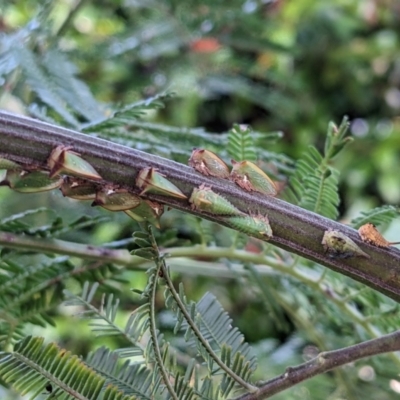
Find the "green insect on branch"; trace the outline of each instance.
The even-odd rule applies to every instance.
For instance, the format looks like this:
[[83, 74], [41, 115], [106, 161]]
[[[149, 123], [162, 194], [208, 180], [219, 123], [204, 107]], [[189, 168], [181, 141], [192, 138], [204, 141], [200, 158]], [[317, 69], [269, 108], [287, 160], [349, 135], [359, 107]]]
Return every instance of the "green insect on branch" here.
[[[261, 215], [267, 217], [273, 234], [271, 239], [268, 234], [264, 236], [272, 244], [317, 262], [333, 270], [353, 278], [383, 293], [400, 302], [400, 251], [393, 248], [388, 249], [377, 247], [361, 241], [356, 230], [276, 198], [259, 193], [244, 191], [228, 180], [204, 176], [188, 166], [94, 137], [24, 117], [0, 111], [0, 157], [17, 163], [32, 170], [49, 170], [48, 161], [50, 154], [57, 148], [70, 148], [90, 164], [102, 179], [94, 178], [97, 184], [102, 186], [111, 185], [138, 194], [142, 193], [144, 199], [159, 203], [232, 227], [227, 217], [197, 208], [193, 209], [188, 199], [196, 188], [211, 187], [213, 192], [221, 196], [231, 203], [235, 208], [248, 215]], [[321, 243], [325, 232], [330, 229], [338, 231], [356, 243], [371, 258], [351, 257], [346, 259], [329, 257]], [[144, 191], [139, 189], [136, 184], [139, 172], [144, 170], [140, 183], [146, 186], [149, 179], [154, 183], [154, 174], [159, 182], [165, 178], [179, 190], [179, 197], [150, 190]], [[253, 236], [261, 237], [260, 233]]]

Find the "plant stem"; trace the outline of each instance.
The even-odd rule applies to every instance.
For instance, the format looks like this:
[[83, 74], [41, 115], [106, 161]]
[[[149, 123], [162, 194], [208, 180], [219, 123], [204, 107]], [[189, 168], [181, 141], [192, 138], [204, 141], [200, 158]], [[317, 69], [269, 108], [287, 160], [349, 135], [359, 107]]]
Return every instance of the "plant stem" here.
[[31, 250], [39, 253], [41, 252], [45, 254], [59, 254], [78, 257], [83, 259], [108, 262], [113, 262], [120, 265], [131, 265], [135, 263], [135, 261], [146, 261], [138, 257], [131, 256], [128, 250], [118, 250], [66, 241], [55, 239], [41, 239], [24, 235], [19, 235], [12, 233], [0, 231], [0, 246], [8, 248]]
[[[181, 299], [175, 289], [167, 268], [164, 259], [159, 259], [158, 264], [159, 264], [158, 268], [160, 268], [162, 272], [167, 285], [175, 301], [183, 315], [186, 321], [201, 344], [210, 356], [221, 369], [227, 375], [234, 381], [241, 386], [246, 390], [250, 392], [254, 392], [257, 388], [251, 384], [247, 382], [238, 375], [222, 361], [214, 351], [211, 346], [201, 333], [196, 323], [194, 322]], [[153, 247], [157, 246], [155, 242], [154, 238], [152, 238], [153, 242]]]
[[400, 330], [387, 335], [338, 350], [323, 352], [313, 359], [295, 367], [286, 368], [286, 372], [260, 385], [259, 390], [255, 393], [246, 394], [239, 397], [235, 400], [255, 400], [266, 399], [305, 380], [351, 362], [364, 358], [388, 352], [391, 352], [400, 350]]
[[[90, 245], [86, 245], [54, 239], [41, 239], [4, 232], [0, 232], [0, 246], [17, 249], [30, 250], [46, 253], [66, 255], [104, 263], [108, 262], [123, 266], [133, 270], [147, 270], [152, 263], [142, 258], [130, 255], [128, 251], [111, 249]], [[314, 278], [297, 268], [285, 265], [271, 257], [242, 250], [237, 250], [230, 247], [207, 247], [207, 255], [210, 260], [227, 259], [246, 264], [251, 263], [259, 275], [270, 275], [278, 272], [289, 276], [322, 293], [327, 296], [326, 288], [319, 275]], [[200, 256], [204, 257], [205, 249], [201, 244], [200, 246], [167, 248], [170, 268], [174, 271], [185, 274], [191, 274], [232, 278], [238, 274], [247, 276], [250, 272], [242, 267], [235, 268], [232, 264], [229, 270], [222, 265], [215, 263], [211, 266], [206, 262], [202, 262], [194, 259]], [[351, 304], [347, 298], [343, 298], [333, 292], [329, 292], [329, 301], [333, 302], [343, 314], [348, 316], [352, 321], [362, 326], [369, 336], [375, 338], [379, 337], [383, 334], [355, 308]], [[391, 357], [396, 364], [400, 366], [400, 359], [393, 353]]]
[[[165, 367], [163, 354], [162, 354], [158, 336], [158, 331], [156, 325], [156, 306], [155, 304], [157, 292], [157, 285], [158, 277], [162, 267], [161, 265], [157, 265], [156, 271], [153, 275], [149, 277], [152, 285], [149, 298], [149, 306], [150, 304], [149, 312], [150, 320], [149, 327], [153, 350], [154, 351], [155, 361], [157, 367], [161, 375], [170, 397], [175, 400], [179, 400], [175, 391], [169, 379], [168, 372]], [[166, 351], [168, 352], [168, 348]]]
[[[137, 270], [147, 270], [152, 263], [142, 258], [130, 255], [127, 250], [115, 250], [89, 245], [85, 245], [53, 239], [41, 239], [4, 232], [0, 232], [0, 246], [8, 248], [36, 250], [44, 253], [61, 254], [101, 262], [109, 262]], [[278, 272], [289, 276], [326, 295], [326, 289], [318, 274], [314, 279], [304, 272], [290, 265], [286, 266], [279, 261], [271, 257], [242, 250], [237, 250], [230, 247], [207, 247], [207, 255], [211, 260], [228, 259], [246, 264], [251, 263], [260, 275], [270, 275]], [[169, 263], [174, 271], [185, 274], [189, 273], [201, 275], [232, 278], [238, 274], [246, 275], [250, 272], [243, 268], [235, 269], [233, 264], [228, 271], [223, 265], [215, 263], [210, 267], [209, 262], [201, 262], [194, 259], [204, 255], [204, 246], [168, 248]], [[351, 320], [361, 326], [370, 337], [379, 338], [383, 334], [351, 304], [346, 297], [342, 298], [330, 290], [328, 300], [333, 302], [339, 310]], [[400, 360], [396, 352], [388, 355], [396, 365], [400, 366]], [[289, 314], [292, 307], [281, 298], [280, 304]], [[275, 300], [279, 301], [280, 297], [278, 295]], [[296, 320], [296, 314], [291, 315]], [[297, 321], [300, 326], [302, 321]]]
[[[203, 176], [187, 166], [162, 158], [94, 137], [27, 118], [0, 111], [0, 156], [22, 164], [48, 170], [47, 159], [56, 145], [70, 146], [84, 157], [103, 177], [103, 183], [119, 185], [138, 193], [134, 183], [139, 170], [146, 167], [154, 167], [189, 197], [195, 187], [205, 184], [212, 187], [213, 191], [223, 196], [235, 206], [246, 213], [260, 213], [268, 216], [274, 235], [270, 243], [319, 263], [335, 271], [353, 278], [383, 293], [400, 302], [400, 275], [398, 269], [400, 262], [400, 252], [397, 248], [383, 249], [361, 242], [357, 232], [353, 229], [278, 199], [253, 193], [245, 192], [226, 180]], [[371, 255], [370, 259], [363, 259], [355, 257], [344, 260], [327, 257], [321, 244], [322, 238], [326, 229], [337, 229], [352, 239], [364, 251]], [[225, 225], [223, 217], [206, 213], [200, 210], [192, 210], [188, 201], [149, 193], [148, 198], [172, 207]]]

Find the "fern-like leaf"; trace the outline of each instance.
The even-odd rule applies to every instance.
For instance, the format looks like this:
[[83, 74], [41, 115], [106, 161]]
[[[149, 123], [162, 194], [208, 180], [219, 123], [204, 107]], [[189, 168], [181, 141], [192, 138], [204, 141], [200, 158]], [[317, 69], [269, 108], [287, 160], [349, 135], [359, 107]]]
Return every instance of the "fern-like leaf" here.
[[103, 346], [94, 352], [89, 354], [85, 362], [96, 371], [107, 379], [107, 383], [110, 383], [124, 393], [131, 396], [135, 396], [140, 399], [149, 400], [152, 398], [151, 375], [151, 371], [146, 368], [142, 363], [132, 363], [127, 360], [123, 363], [120, 362], [121, 360], [119, 353], [115, 351], [113, 352]]
[[153, 376], [152, 378], [155, 383], [155, 389], [163, 383], [163, 388], [168, 393], [168, 397], [175, 400], [184, 399], [192, 399], [194, 395], [193, 389], [187, 382], [186, 375], [183, 377], [176, 373], [174, 377], [174, 385], [172, 385], [170, 378], [176, 368], [176, 363], [174, 355], [170, 350], [169, 344], [165, 342], [163, 334], [157, 329], [156, 324], [155, 304], [157, 292], [157, 283], [160, 276], [166, 276], [168, 272], [165, 265], [164, 258], [160, 256], [156, 242], [150, 224], [146, 232], [135, 232], [134, 236], [136, 244], [143, 247], [143, 249], [151, 253], [156, 262], [155, 268], [150, 269], [147, 287], [143, 293], [148, 299], [149, 334], [150, 338], [147, 345], [145, 353], [146, 363], [154, 365]]
[[337, 189], [339, 172], [336, 169], [326, 166], [323, 158], [316, 148], [311, 145], [308, 150], [297, 163], [295, 172], [290, 179], [290, 185], [300, 206], [335, 220], [338, 214], [337, 209], [339, 202], [339, 198]]
[[178, 374], [175, 376], [174, 389], [174, 390], [176, 394], [179, 399], [190, 400], [192, 400], [197, 397], [194, 389], [189, 385], [188, 381], [185, 376], [182, 376]]
[[62, 98], [69, 107], [88, 121], [97, 120], [104, 116], [97, 102], [94, 98], [88, 86], [82, 81], [76, 78], [78, 71], [77, 67], [67, 59], [65, 54], [56, 49], [52, 48], [47, 51], [41, 59], [42, 64], [47, 76], [53, 87], [57, 89], [57, 94]]
[[14, 34], [8, 35], [3, 33], [0, 39], [0, 46], [1, 50], [0, 55], [0, 78], [4, 79], [8, 75], [16, 68], [18, 64], [17, 61], [13, 55], [12, 49], [16, 41], [21, 34], [19, 31], [19, 34]]
[[92, 132], [101, 132], [120, 127], [128, 126], [137, 119], [141, 117], [147, 111], [157, 109], [164, 107], [164, 101], [172, 97], [172, 93], [162, 93], [147, 99], [139, 101], [128, 105], [114, 111], [107, 117], [103, 117], [102, 119], [95, 120], [89, 123], [82, 125], [83, 131]]
[[[313, 174], [303, 180], [306, 189], [301, 199], [300, 206], [304, 208], [325, 216], [331, 219], [336, 219], [338, 214], [338, 208], [340, 201], [338, 193], [338, 185], [339, 171], [331, 167], [324, 170], [322, 170], [314, 164], [317, 169], [314, 169]], [[313, 165], [311, 161], [309, 165]]]
[[191, 317], [192, 321], [195, 321], [199, 333], [194, 332], [192, 327], [183, 316], [180, 309], [175, 302], [168, 287], [165, 292], [166, 298], [166, 306], [176, 313], [177, 321], [174, 331], [183, 330], [185, 339], [189, 341], [189, 347], [197, 348], [199, 354], [205, 361], [210, 374], [223, 373], [223, 378], [219, 386], [221, 394], [226, 398], [236, 383], [231, 374], [227, 374], [220, 365], [216, 365], [215, 359], [205, 347], [203, 341], [205, 341], [216, 351], [220, 354], [221, 360], [229, 370], [247, 382], [256, 368], [256, 358], [251, 352], [250, 346], [244, 342], [244, 338], [237, 328], [231, 326], [232, 321], [214, 296], [207, 292], [197, 304], [193, 302], [188, 303], [181, 284], [179, 296], [181, 300], [186, 306], [187, 310]]
[[10, 343], [21, 338], [19, 327], [28, 322], [35, 325], [44, 326], [54, 323], [48, 312], [59, 304], [60, 300], [60, 283], [64, 277], [69, 277], [74, 268], [65, 257], [43, 260], [33, 267], [20, 256], [14, 261], [12, 252], [7, 260], [3, 259], [0, 265], [2, 273], [0, 276], [0, 311], [2, 322], [0, 325], [0, 344], [2, 348], [6, 348]]
[[37, 56], [28, 48], [21, 44], [13, 47], [13, 54], [22, 70], [27, 81], [30, 86], [43, 102], [56, 112], [72, 127], [78, 127], [78, 121], [66, 107], [64, 100], [57, 92], [57, 88], [55, 87], [49, 82], [48, 75]]
[[365, 224], [369, 222], [375, 225], [386, 224], [390, 223], [394, 218], [398, 217], [400, 213], [400, 209], [397, 207], [389, 205], [378, 207], [371, 210], [365, 212], [361, 212], [359, 217], [354, 218], [351, 222], [351, 225], [356, 229]]
[[[88, 280], [93, 281], [100, 280], [106, 284], [109, 278], [120, 273], [119, 269], [107, 264], [101, 265], [94, 268], [80, 268], [76, 269], [74, 264], [66, 257], [48, 258], [42, 255], [26, 256], [11, 251], [0, 263], [1, 272], [0, 277], [0, 314], [3, 322], [0, 326], [0, 344], [3, 348], [14, 341], [20, 339], [19, 326], [27, 322], [41, 326], [54, 323], [48, 312], [57, 306], [62, 299], [61, 295], [65, 281], [72, 277], [80, 281]], [[34, 267], [31, 265], [35, 261]]]
[[[105, 221], [108, 221], [108, 217], [100, 216], [90, 216], [84, 215], [72, 221], [67, 221], [60, 216], [53, 210], [41, 206], [40, 208], [27, 210], [21, 213], [15, 214], [0, 220], [0, 230], [9, 232], [50, 238], [60, 236], [72, 231], [76, 231], [80, 229], [85, 229]], [[37, 220], [41, 221], [45, 219], [47, 224], [36, 226]], [[42, 214], [42, 218], [37, 217]]]
[[[43, 338], [30, 336], [15, 344], [14, 352], [0, 352], [0, 375], [1, 379], [10, 384], [19, 392], [23, 395], [35, 391], [35, 395], [30, 398], [37, 398], [45, 389], [50, 384], [57, 389], [58, 396], [64, 399], [101, 399], [106, 398], [104, 390], [105, 379], [83, 363], [77, 356], [71, 354], [65, 350], [52, 343], [46, 345]], [[112, 391], [117, 394], [116, 388]]]
[[256, 155], [254, 147], [254, 142], [252, 136], [252, 129], [248, 126], [244, 125], [234, 124], [228, 135], [228, 155], [236, 161], [256, 161]]
[[220, 397], [219, 387], [217, 387], [209, 376], [206, 376], [202, 381], [200, 388], [198, 382], [196, 382], [195, 387], [196, 391], [200, 394], [201, 398], [201, 399], [208, 400], [218, 400], [222, 397]]
[[338, 184], [339, 172], [328, 164], [349, 143], [353, 140], [351, 137], [346, 136], [349, 124], [346, 116], [338, 128], [332, 121], [329, 125], [324, 150], [324, 155], [321, 155], [315, 147], [309, 146], [308, 150], [296, 164], [296, 169], [290, 180], [290, 186], [292, 190], [292, 195], [288, 193], [288, 197], [294, 199], [302, 207], [332, 219], [336, 219], [338, 214], [337, 209], [340, 201], [338, 193]]
[[148, 305], [145, 304], [135, 310], [131, 315], [124, 328], [119, 327], [115, 322], [119, 304], [119, 300], [114, 298], [112, 293], [107, 296], [103, 295], [100, 309], [91, 304], [99, 285], [96, 283], [91, 286], [87, 281], [84, 285], [81, 296], [77, 296], [66, 290], [64, 292], [66, 299], [65, 304], [69, 306], [74, 305], [84, 306], [84, 311], [80, 312], [80, 316], [93, 320], [90, 325], [95, 333], [99, 336], [120, 336], [126, 339], [131, 345], [131, 347], [122, 349], [119, 353], [123, 357], [143, 356], [144, 347], [138, 342], [148, 327], [148, 322], [146, 318], [148, 313]]
[[[149, 272], [149, 280], [143, 295], [149, 298], [149, 314], [150, 318], [149, 329], [151, 338], [146, 349], [146, 361], [154, 363], [157, 367], [170, 396], [174, 399], [178, 399], [175, 389], [171, 386], [169, 378], [169, 366], [171, 362], [171, 357], [162, 334], [156, 329], [155, 320], [155, 303], [157, 282], [160, 275], [165, 281], [166, 286], [165, 295], [165, 305], [176, 314], [177, 322], [173, 332], [177, 333], [182, 327], [185, 331], [185, 338], [187, 342], [192, 336], [199, 355], [205, 360], [210, 374], [218, 372], [227, 375], [225, 381], [229, 383], [220, 388], [226, 397], [235, 383], [249, 391], [256, 390], [247, 380], [256, 367], [255, 357], [249, 356], [249, 345], [243, 342], [243, 337], [238, 330], [230, 327], [230, 319], [216, 300], [212, 295], [205, 296], [202, 304], [197, 305], [193, 302], [188, 303], [181, 284], [177, 293], [170, 278], [169, 270], [165, 263], [164, 257], [160, 255], [151, 227], [149, 225], [147, 233], [134, 233], [138, 240], [138, 244], [152, 251], [152, 256], [155, 260], [156, 267]], [[220, 351], [221, 358], [214, 352], [213, 345]], [[230, 356], [225, 359], [226, 363], [221, 359], [225, 353]], [[205, 330], [205, 336], [201, 330], [203, 326]], [[236, 360], [231, 364], [228, 360]], [[201, 307], [205, 303], [205, 308]]]
[[4, 218], [0, 222], [0, 230], [4, 231], [16, 233], [29, 233], [29, 229], [31, 228], [31, 224], [29, 220], [30, 217], [35, 217], [37, 214], [46, 213], [54, 214], [54, 211], [47, 209], [49, 208], [41, 207], [39, 208], [26, 210], [26, 211]]
[[242, 357], [245, 363], [248, 363], [250, 369], [254, 371], [257, 366], [256, 358], [248, 344], [244, 341], [244, 337], [239, 330], [231, 325], [232, 321], [227, 312], [223, 310], [222, 306], [218, 301], [215, 296], [208, 292], [197, 302], [196, 311], [196, 320], [199, 324], [200, 330], [203, 336], [212, 346], [218, 348], [221, 352], [224, 345], [225, 346], [231, 347], [234, 357], [236, 352]]

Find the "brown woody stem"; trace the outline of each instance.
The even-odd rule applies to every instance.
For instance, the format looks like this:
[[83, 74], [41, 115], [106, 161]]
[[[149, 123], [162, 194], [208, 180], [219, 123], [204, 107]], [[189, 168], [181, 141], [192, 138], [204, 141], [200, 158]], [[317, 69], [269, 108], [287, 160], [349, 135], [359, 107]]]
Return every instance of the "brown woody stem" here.
[[400, 350], [400, 331], [395, 332], [384, 336], [341, 349], [327, 352], [322, 352], [316, 357], [307, 362], [297, 366], [287, 368], [286, 372], [260, 385], [257, 392], [243, 395], [235, 400], [257, 400], [266, 399], [305, 380], [351, 362], [364, 358], [388, 352], [391, 352]]
[[[189, 197], [193, 189], [203, 184], [212, 187], [213, 191], [223, 196], [239, 209], [247, 213], [259, 213], [268, 215], [274, 235], [270, 242], [277, 246], [319, 263], [333, 270], [357, 280], [383, 293], [400, 302], [400, 251], [394, 248], [382, 249], [362, 242], [354, 229], [298, 207], [278, 199], [260, 194], [245, 192], [227, 180], [203, 176], [187, 166], [95, 137], [73, 131], [21, 116], [0, 112], [0, 156], [22, 164], [48, 170], [47, 160], [52, 150], [59, 145], [71, 146], [73, 150], [81, 154], [100, 174], [106, 183], [120, 185], [138, 193], [133, 184], [140, 169], [147, 167], [154, 167]], [[354, 257], [345, 260], [328, 258], [321, 243], [324, 233], [328, 229], [339, 230], [356, 242], [361, 249], [370, 255], [370, 259]], [[147, 198], [158, 201], [172, 207], [225, 225], [223, 218], [198, 210], [192, 210], [187, 200], [148, 194]]]

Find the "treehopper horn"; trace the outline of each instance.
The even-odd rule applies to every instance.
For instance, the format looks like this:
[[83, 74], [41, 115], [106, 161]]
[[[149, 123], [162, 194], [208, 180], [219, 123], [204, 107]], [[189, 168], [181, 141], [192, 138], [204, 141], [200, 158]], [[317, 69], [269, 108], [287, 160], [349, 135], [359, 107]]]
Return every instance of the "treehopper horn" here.
[[140, 195], [147, 193], [159, 194], [161, 195], [183, 199], [187, 199], [186, 195], [182, 193], [180, 189], [167, 179], [154, 168], [150, 167], [149, 168], [145, 168], [140, 171], [136, 179], [136, 185], [141, 191]]
[[72, 175], [77, 177], [84, 178], [92, 180], [101, 180], [102, 178], [94, 168], [77, 153], [71, 150], [71, 147], [60, 145], [55, 148], [51, 153], [49, 157], [47, 162], [50, 169], [50, 178], [58, 174], [63, 174]]
[[249, 161], [245, 161], [237, 162], [235, 160], [231, 160], [233, 167], [231, 172], [230, 177], [237, 185], [244, 189], [248, 191], [254, 191], [262, 193], [271, 196], [276, 196], [278, 192], [275, 184], [258, 166], [253, 163]]
[[109, 187], [105, 187], [96, 193], [96, 197], [92, 205], [93, 206], [98, 205], [110, 211], [123, 211], [131, 209], [136, 207], [140, 204], [141, 200], [139, 196], [135, 194], [129, 192], [125, 189], [114, 189]]
[[323, 238], [321, 242], [324, 248], [326, 253], [332, 258], [344, 258], [342, 259], [358, 256], [367, 258], [371, 258], [368, 254], [361, 250], [356, 243], [340, 231], [330, 229], [325, 232]]
[[189, 166], [195, 169], [202, 174], [206, 176], [212, 176], [226, 179], [229, 178], [230, 172], [228, 167], [226, 163], [214, 153], [208, 150], [195, 148], [192, 152], [191, 156], [189, 160]]
[[50, 178], [48, 172], [36, 171], [30, 172], [18, 170], [9, 170], [6, 175], [5, 180], [8, 184], [10, 188], [18, 192], [27, 193], [33, 193], [47, 191], [55, 189], [60, 187], [62, 183], [62, 179], [60, 176], [52, 178]]

